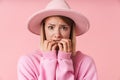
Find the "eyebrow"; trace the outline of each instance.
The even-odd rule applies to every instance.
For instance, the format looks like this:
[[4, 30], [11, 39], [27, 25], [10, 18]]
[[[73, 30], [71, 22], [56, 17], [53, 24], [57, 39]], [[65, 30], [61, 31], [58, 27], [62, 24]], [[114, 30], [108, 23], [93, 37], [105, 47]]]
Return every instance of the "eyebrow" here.
[[48, 25], [50, 25], [54, 26], [56, 25], [52, 23], [48, 23]]
[[[48, 23], [48, 25], [56, 26], [55, 25], [54, 23]], [[70, 25], [64, 24], [59, 24], [62, 26], [68, 26]]]
[[60, 26], [68, 26], [70, 25], [63, 24]]

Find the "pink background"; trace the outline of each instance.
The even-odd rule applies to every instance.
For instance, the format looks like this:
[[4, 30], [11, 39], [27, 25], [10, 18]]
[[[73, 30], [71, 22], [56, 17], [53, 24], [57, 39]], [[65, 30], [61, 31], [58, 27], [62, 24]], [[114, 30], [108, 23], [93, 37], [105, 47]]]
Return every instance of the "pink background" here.
[[[91, 27], [89, 31], [85, 34], [79, 37], [77, 37], [77, 49], [79, 49], [83, 52], [91, 56], [95, 61], [97, 68], [99, 79], [100, 80], [120, 80], [120, 0], [67, 0], [67, 1], [71, 6], [74, 9], [79, 11], [87, 17], [90, 21]], [[17, 74], [16, 72], [17, 62], [20, 56], [30, 52], [39, 48], [40, 40], [39, 36], [32, 34], [28, 31], [26, 26], [26, 22], [29, 16], [33, 13], [45, 7], [49, 0], [0, 0], [0, 80], [17, 80]]]

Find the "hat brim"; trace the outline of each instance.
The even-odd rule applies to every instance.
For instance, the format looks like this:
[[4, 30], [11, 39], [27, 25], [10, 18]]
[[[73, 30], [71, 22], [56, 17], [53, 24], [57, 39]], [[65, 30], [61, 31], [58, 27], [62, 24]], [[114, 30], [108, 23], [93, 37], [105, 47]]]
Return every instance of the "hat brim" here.
[[75, 28], [76, 36], [82, 35], [83, 34], [88, 31], [89, 27], [89, 22], [87, 18], [81, 14], [70, 9], [71, 10], [58, 9], [55, 9], [51, 10], [42, 10], [34, 14], [33, 13], [33, 17], [32, 15], [28, 21], [28, 28], [31, 32], [35, 34], [40, 35], [40, 25], [43, 19], [49, 16], [55, 15], [59, 15], [68, 17], [72, 19], [75, 23]]

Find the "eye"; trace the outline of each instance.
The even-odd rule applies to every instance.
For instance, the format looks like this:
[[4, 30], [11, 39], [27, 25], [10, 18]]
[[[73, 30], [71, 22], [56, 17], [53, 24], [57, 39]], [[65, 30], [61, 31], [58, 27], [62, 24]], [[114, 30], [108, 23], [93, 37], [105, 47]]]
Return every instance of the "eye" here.
[[62, 26], [61, 29], [65, 31], [69, 28], [66, 26]]
[[50, 30], [53, 30], [54, 28], [54, 26], [48, 26], [49, 31]]

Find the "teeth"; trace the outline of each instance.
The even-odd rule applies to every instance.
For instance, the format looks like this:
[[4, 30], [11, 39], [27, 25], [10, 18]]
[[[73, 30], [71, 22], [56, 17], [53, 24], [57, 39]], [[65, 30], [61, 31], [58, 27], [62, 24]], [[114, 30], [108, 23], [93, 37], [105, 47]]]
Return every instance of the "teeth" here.
[[60, 40], [53, 40], [58, 43]]
[[58, 43], [60, 41], [55, 41]]

